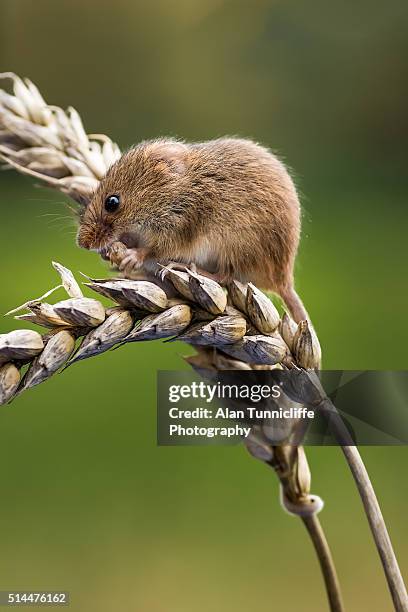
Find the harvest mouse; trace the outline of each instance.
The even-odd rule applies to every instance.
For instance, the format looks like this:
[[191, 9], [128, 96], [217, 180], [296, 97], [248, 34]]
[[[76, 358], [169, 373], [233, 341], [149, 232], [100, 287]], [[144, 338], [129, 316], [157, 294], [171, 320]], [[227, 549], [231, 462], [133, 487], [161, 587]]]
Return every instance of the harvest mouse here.
[[296, 322], [310, 318], [294, 288], [293, 268], [300, 235], [300, 205], [294, 184], [285, 167], [269, 150], [249, 140], [234, 138], [222, 138], [206, 142], [189, 144], [177, 140], [164, 138], [140, 143], [126, 152], [109, 169], [82, 215], [78, 236], [79, 246], [106, 254], [111, 244], [119, 240], [127, 246], [119, 268], [129, 277], [140, 268], [148, 269], [156, 262], [177, 262], [195, 265], [225, 284], [234, 279], [253, 283], [262, 288], [272, 290], [282, 298]]

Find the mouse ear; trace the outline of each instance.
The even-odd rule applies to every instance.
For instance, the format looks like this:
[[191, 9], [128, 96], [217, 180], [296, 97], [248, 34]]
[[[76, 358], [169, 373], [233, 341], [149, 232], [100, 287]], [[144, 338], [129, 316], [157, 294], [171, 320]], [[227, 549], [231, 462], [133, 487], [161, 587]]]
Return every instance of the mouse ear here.
[[170, 172], [171, 174], [180, 175], [184, 173], [186, 169], [186, 165], [185, 158], [187, 150], [187, 146], [181, 142], [173, 141], [157, 141], [151, 145], [151, 150], [150, 152], [156, 162], [156, 171]]

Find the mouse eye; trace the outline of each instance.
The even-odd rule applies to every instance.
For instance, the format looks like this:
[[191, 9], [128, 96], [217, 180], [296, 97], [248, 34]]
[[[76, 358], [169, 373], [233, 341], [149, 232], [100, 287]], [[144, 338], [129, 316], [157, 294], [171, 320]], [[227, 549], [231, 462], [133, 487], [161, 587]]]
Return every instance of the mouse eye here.
[[113, 213], [111, 212], [116, 212], [119, 207], [120, 203], [120, 197], [117, 195], [109, 195], [105, 200], [105, 210], [108, 212]]

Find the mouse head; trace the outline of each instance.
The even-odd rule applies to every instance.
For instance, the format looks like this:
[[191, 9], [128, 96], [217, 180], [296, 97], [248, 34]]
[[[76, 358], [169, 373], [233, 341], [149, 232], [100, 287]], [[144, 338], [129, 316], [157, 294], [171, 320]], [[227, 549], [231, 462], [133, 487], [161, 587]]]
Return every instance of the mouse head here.
[[117, 240], [124, 242], [128, 247], [147, 246], [156, 229], [163, 226], [177, 214], [177, 201], [186, 171], [186, 159], [187, 145], [175, 140], [161, 139], [144, 142], [124, 153], [120, 159], [112, 165], [100, 183], [89, 203], [82, 213], [77, 239], [78, 245], [83, 248], [97, 251], [103, 254], [107, 246]]

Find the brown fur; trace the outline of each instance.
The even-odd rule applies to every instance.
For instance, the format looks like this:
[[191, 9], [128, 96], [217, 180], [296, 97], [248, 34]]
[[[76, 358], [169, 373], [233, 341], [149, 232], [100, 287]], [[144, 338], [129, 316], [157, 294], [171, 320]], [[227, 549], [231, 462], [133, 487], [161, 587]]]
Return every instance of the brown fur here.
[[[307, 314], [293, 287], [293, 268], [300, 235], [300, 206], [295, 187], [285, 167], [270, 151], [248, 140], [232, 138], [224, 138], [202, 143], [186, 144], [169, 138], [143, 142], [126, 152], [108, 171], [83, 215], [78, 236], [79, 246], [102, 251], [113, 241], [122, 241], [130, 248], [144, 248], [143, 257], [160, 262], [173, 261], [193, 263], [227, 281], [233, 278], [248, 281], [277, 293], [282, 297], [296, 320], [307, 318]], [[117, 213], [107, 213], [104, 209], [105, 198], [113, 193], [120, 196], [121, 204]]]

